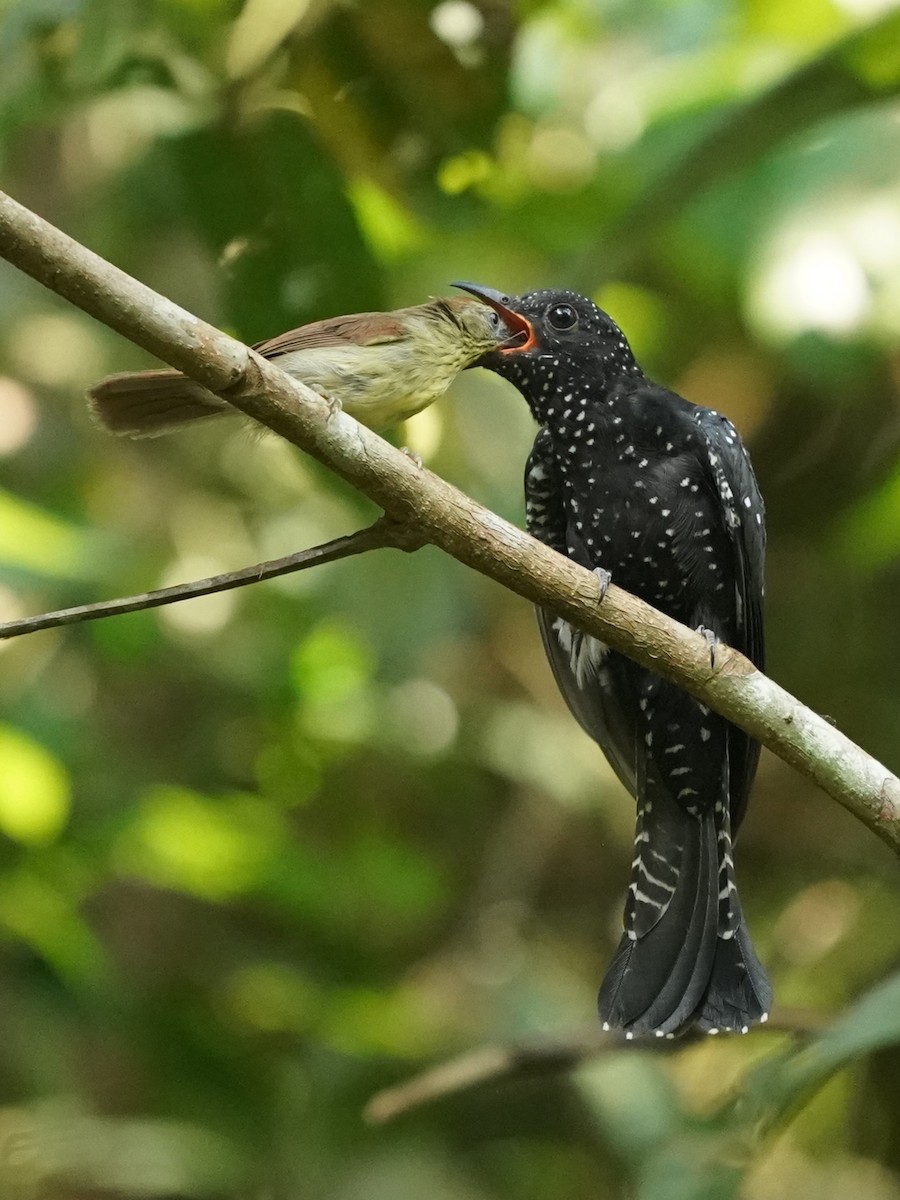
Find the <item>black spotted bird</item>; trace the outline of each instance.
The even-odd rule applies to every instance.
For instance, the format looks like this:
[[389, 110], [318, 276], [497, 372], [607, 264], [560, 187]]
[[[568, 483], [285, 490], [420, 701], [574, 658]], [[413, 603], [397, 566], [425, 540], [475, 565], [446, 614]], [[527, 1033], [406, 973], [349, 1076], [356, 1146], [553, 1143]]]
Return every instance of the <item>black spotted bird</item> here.
[[[616, 583], [672, 617], [736, 648], [763, 668], [764, 506], [748, 456], [735, 427], [719, 413], [689, 402], [645, 377], [618, 325], [587, 298], [572, 292], [545, 290], [514, 298], [477, 285], [457, 284], [494, 307], [519, 337], [480, 361], [520, 389], [540, 427], [524, 475], [529, 533], [586, 568], [609, 572]], [[767, 1017], [772, 990], [751, 943], [735, 883], [731, 843], [744, 815], [760, 749], [748, 735], [667, 680], [577, 630], [550, 612], [538, 610], [541, 635], [556, 680], [574, 716], [603, 751], [638, 805], [635, 845], [621, 941], [599, 992], [599, 1009], [604, 1028], [624, 1030], [627, 1036], [675, 1035], [693, 1026], [711, 1032], [746, 1029]]]

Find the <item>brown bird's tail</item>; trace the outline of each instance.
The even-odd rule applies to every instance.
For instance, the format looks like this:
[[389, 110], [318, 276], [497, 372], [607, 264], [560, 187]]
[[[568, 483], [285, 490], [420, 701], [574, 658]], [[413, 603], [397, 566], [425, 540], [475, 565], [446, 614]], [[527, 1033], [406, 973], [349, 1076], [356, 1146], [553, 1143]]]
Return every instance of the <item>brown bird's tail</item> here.
[[175, 370], [151, 370], [112, 375], [100, 381], [89, 391], [90, 409], [103, 425], [115, 434], [136, 437], [148, 437], [160, 435], [197, 420], [234, 413], [238, 411], [202, 386]]

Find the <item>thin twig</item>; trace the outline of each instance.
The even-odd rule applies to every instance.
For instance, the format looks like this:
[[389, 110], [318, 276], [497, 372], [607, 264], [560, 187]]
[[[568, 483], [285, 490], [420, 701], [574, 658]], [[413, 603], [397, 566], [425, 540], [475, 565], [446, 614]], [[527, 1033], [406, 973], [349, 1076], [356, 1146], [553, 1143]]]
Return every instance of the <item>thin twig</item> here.
[[[411, 1110], [446, 1097], [479, 1087], [546, 1074], [558, 1074], [570, 1071], [603, 1054], [626, 1048], [670, 1053], [704, 1039], [707, 1035], [695, 1032], [676, 1039], [645, 1038], [628, 1041], [623, 1033], [605, 1032], [593, 1025], [563, 1041], [516, 1043], [505, 1046], [484, 1046], [447, 1061], [375, 1094], [364, 1109], [364, 1119], [370, 1124], [383, 1124]], [[784, 1008], [773, 1012], [767, 1023], [753, 1027], [746, 1036], [757, 1036], [761, 1033], [778, 1033], [801, 1037], [812, 1036], [827, 1025], [828, 1018], [812, 1010]]]
[[273, 578], [382, 548], [416, 549], [423, 544], [407, 527], [382, 517], [369, 527], [278, 559], [268, 560], [239, 570], [131, 596], [67, 608], [7, 622], [0, 624], [0, 639], [10, 639], [41, 630], [115, 616], [170, 604], [197, 597], [250, 585]]
[[891, 847], [900, 852], [900, 779], [766, 676], [735, 650], [721, 646], [711, 667], [706, 639], [612, 584], [600, 603], [596, 576], [532, 538], [426, 470], [343, 412], [330, 413], [329, 403], [272, 364], [114, 267], [0, 192], [0, 255], [58, 294], [212, 390], [244, 412], [321, 461], [400, 523], [411, 522], [421, 538], [532, 602], [546, 608], [644, 666], [663, 675], [751, 734], [833, 796]]

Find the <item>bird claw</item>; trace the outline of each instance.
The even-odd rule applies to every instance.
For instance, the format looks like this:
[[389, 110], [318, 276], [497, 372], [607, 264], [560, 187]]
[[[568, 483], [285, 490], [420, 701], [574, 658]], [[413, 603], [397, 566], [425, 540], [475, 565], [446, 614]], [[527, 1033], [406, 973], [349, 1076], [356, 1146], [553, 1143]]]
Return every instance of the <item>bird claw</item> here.
[[719, 639], [715, 633], [707, 627], [701, 625], [695, 630], [703, 636], [707, 644], [709, 651], [711, 669], [715, 670], [716, 666], [716, 654], [719, 643]]
[[598, 580], [599, 584], [599, 592], [597, 600], [598, 604], [602, 602], [605, 598], [612, 580], [611, 573], [607, 570], [601, 567], [595, 567], [592, 572]]
[[403, 446], [400, 451], [411, 460], [417, 468], [421, 470], [423, 467], [423, 462], [422, 458], [408, 447]]
[[336, 396], [326, 393], [323, 397], [327, 403], [328, 409], [328, 420], [332, 421], [343, 409], [342, 401]]

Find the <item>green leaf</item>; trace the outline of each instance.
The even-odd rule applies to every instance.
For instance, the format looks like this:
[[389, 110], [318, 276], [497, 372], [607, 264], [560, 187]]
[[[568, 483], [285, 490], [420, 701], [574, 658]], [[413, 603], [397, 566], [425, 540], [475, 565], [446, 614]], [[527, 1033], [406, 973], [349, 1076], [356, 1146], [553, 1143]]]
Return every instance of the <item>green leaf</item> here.
[[863, 29], [854, 31], [759, 95], [720, 114], [710, 113], [706, 123], [693, 114], [677, 123], [694, 142], [685, 146], [680, 135], [672, 145], [676, 152], [660, 166], [621, 217], [606, 229], [597, 248], [579, 257], [582, 264], [576, 271], [581, 278], [596, 278], [596, 263], [601, 263], [607, 275], [622, 258], [622, 246], [630, 253], [678, 215], [687, 205], [724, 180], [761, 159], [790, 138], [809, 131], [828, 118], [900, 93], [900, 13], [894, 11]]
[[765, 1132], [794, 1112], [837, 1071], [876, 1050], [900, 1041], [900, 972], [875, 987], [823, 1033], [813, 1039], [806, 1045], [763, 1063], [746, 1082], [743, 1096], [734, 1107], [735, 1126]]

